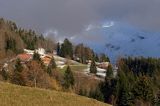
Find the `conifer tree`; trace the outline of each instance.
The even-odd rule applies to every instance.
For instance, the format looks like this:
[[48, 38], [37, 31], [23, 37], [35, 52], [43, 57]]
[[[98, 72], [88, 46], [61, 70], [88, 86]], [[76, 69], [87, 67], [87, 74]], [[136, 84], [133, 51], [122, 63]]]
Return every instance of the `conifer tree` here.
[[16, 53], [17, 52], [16, 49], [16, 43], [15, 39], [11, 38], [9, 38], [7, 33], [5, 33], [6, 38], [5, 41], [6, 45], [5, 43], [5, 49], [6, 51], [11, 50]]
[[16, 62], [15, 67], [15, 71], [20, 72], [22, 72], [23, 68], [22, 64], [21, 63], [20, 59], [17, 59]]
[[20, 60], [18, 59], [17, 58], [14, 71], [11, 78], [11, 82], [15, 84], [25, 86], [25, 81], [24, 77], [22, 73], [23, 69], [23, 67]]
[[111, 65], [109, 65], [106, 72], [106, 77], [111, 78], [113, 78], [113, 70]]
[[61, 45], [61, 49], [60, 56], [64, 57], [68, 57], [73, 58], [73, 47], [71, 42], [67, 39], [65, 39], [63, 44]]
[[60, 56], [61, 50], [60, 43], [58, 41], [56, 51], [58, 56]]
[[99, 88], [94, 89], [96, 90], [91, 90], [89, 93], [89, 97], [92, 98], [93, 98], [100, 101], [104, 101], [104, 98], [102, 93]]
[[108, 58], [103, 52], [100, 56], [100, 61], [103, 62], [110, 62], [109, 56]]
[[56, 63], [54, 57], [52, 57], [52, 58], [49, 65], [52, 69], [56, 69], [57, 65], [56, 67]]
[[147, 77], [143, 77], [145, 76], [139, 78], [139, 79], [134, 86], [133, 90], [132, 91], [132, 92], [137, 99], [141, 99], [145, 101], [146, 102], [151, 102], [151, 104], [154, 97], [153, 94], [153, 90], [151, 86], [150, 82]]
[[8, 74], [4, 68], [3, 68], [1, 72], [1, 74], [3, 78], [3, 80], [7, 80], [8, 78]]
[[97, 53], [95, 56], [95, 61], [98, 62], [99, 62], [99, 57]]
[[90, 67], [90, 73], [96, 74], [97, 73], [97, 69], [96, 64], [94, 59], [93, 57]]
[[130, 106], [132, 104], [133, 106], [132, 102], [133, 102], [132, 98], [133, 99], [132, 95], [128, 90], [128, 88], [124, 87], [122, 89], [121, 87], [119, 98], [119, 103], [118, 101], [119, 106]]
[[47, 72], [51, 77], [53, 73], [53, 70], [55, 70], [57, 66], [56, 65], [54, 58], [53, 56], [49, 64], [47, 70]]
[[65, 72], [64, 77], [64, 87], [67, 89], [72, 88], [74, 86], [75, 80], [72, 72], [70, 66], [68, 66]]
[[40, 62], [41, 60], [40, 55], [36, 52], [34, 52], [33, 56], [33, 60], [38, 61]]

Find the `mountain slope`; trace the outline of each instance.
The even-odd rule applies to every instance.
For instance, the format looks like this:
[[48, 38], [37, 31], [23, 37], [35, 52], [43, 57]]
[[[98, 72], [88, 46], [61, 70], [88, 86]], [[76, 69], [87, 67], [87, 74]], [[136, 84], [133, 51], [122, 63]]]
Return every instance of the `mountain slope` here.
[[[16, 33], [11, 27], [11, 23], [2, 19], [0, 19], [0, 59], [3, 58], [5, 58], [5, 56], [12, 55], [14, 51], [12, 50], [15, 49], [18, 51], [18, 50], [22, 50], [24, 48], [24, 44], [23, 41], [20, 36], [19, 37], [17, 33], [16, 35]], [[13, 43], [7, 44], [8, 43], [6, 42], [11, 42], [11, 39]], [[7, 46], [7, 45], [11, 45], [9, 46], [8, 47], [10, 47], [11, 48], [7, 48]], [[15, 46], [14, 44], [15, 42]], [[11, 49], [12, 48], [14, 49]]]
[[23, 87], [10, 84], [6, 83], [0, 82], [0, 105], [3, 106], [23, 106], [21, 105], [30, 106], [111, 106], [106, 104], [105, 104], [92, 99], [87, 98], [73, 94], [66, 93], [54, 91], [46, 90], [35, 88]]
[[34, 49], [42, 47], [42, 48], [46, 48], [47, 51], [49, 51], [53, 50], [54, 46], [54, 43], [50, 40], [43, 37], [43, 35], [40, 35], [35, 32], [36, 31], [31, 30], [27, 30], [20, 28], [18, 28], [16, 24], [14, 22], [5, 20], [2, 18], [0, 18], [0, 59], [7, 58], [5, 57], [13, 56], [15, 54], [22, 52], [24, 48], [30, 49], [34, 50]]
[[148, 31], [137, 28], [128, 24], [119, 22], [115, 22], [114, 25], [107, 27], [102, 26], [100, 27], [95, 27], [95, 28], [88, 31], [84, 32], [84, 35], [87, 35], [88, 38], [92, 38], [92, 40], [89, 40], [84, 38], [80, 36], [80, 38], [77, 38], [76, 42], [83, 42], [93, 48], [94, 48], [94, 50], [100, 53], [101, 52], [105, 52], [110, 57], [112, 61], [114, 61], [120, 56], [142, 56], [149, 57], [147, 56], [154, 57], [160, 57], [159, 51], [160, 49], [160, 32], [152, 31]]

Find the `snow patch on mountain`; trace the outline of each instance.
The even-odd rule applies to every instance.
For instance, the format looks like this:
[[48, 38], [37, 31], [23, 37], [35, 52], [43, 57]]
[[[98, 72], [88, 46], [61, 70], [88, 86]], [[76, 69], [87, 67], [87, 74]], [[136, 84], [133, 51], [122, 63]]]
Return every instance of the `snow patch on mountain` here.
[[121, 23], [115, 22], [112, 22], [105, 24], [100, 28], [98, 26], [96, 29], [96, 27], [91, 30], [89, 30], [85, 32], [83, 32], [83, 36], [78, 36], [76, 41], [75, 39], [74, 42], [80, 43], [82, 42], [93, 48], [94, 48], [95, 51], [99, 53], [104, 52], [110, 57], [113, 62], [114, 62], [118, 59], [117, 58], [124, 56], [135, 56], [156, 57], [160, 57], [160, 52], [159, 54], [160, 48], [160, 32], [156, 32], [144, 31], [134, 27], [128, 24]]

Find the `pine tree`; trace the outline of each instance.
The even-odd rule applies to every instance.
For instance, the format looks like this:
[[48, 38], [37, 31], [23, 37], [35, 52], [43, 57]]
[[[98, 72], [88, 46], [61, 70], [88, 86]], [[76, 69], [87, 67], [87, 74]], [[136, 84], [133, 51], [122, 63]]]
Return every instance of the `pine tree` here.
[[74, 86], [75, 80], [72, 72], [70, 66], [68, 66], [65, 72], [64, 77], [64, 87], [67, 89], [72, 88]]
[[106, 102], [112, 104], [113, 104], [114, 100], [113, 101], [111, 97], [116, 95], [117, 81], [118, 80], [114, 79], [106, 78], [105, 81], [99, 84], [101, 92], [102, 92], [104, 98], [104, 102]]
[[20, 72], [22, 72], [23, 68], [22, 64], [21, 63], [20, 59], [17, 59], [16, 62], [15, 67], [15, 71]]
[[132, 92], [137, 99], [141, 99], [145, 101], [146, 102], [151, 102], [151, 104], [154, 97], [153, 92], [153, 90], [151, 86], [150, 82], [147, 77], [143, 77], [145, 76], [141, 77], [140, 78], [136, 83], [134, 86], [133, 90], [132, 91]]
[[24, 77], [22, 73], [23, 69], [23, 67], [20, 60], [18, 59], [17, 58], [14, 71], [11, 78], [11, 82], [15, 84], [25, 86], [25, 81]]
[[125, 71], [120, 70], [118, 74], [118, 82], [117, 86], [118, 90], [117, 88], [118, 92], [117, 90], [118, 104], [121, 106], [130, 106], [132, 104], [133, 100], [133, 94], [131, 92], [130, 85], [131, 81], [130, 83], [129, 80], [126, 74], [125, 75]]
[[40, 55], [36, 52], [34, 52], [33, 56], [33, 60], [38, 61], [40, 62], [41, 60]]
[[99, 88], [94, 89], [96, 90], [91, 90], [89, 93], [89, 97], [100, 101], [104, 101], [104, 98], [102, 93]]
[[109, 65], [106, 72], [106, 77], [111, 78], [113, 78], [113, 70], [111, 65]]
[[49, 64], [47, 70], [47, 72], [51, 77], [53, 73], [53, 70], [55, 70], [57, 66], [56, 65], [54, 58], [53, 56]]
[[73, 58], [73, 47], [71, 42], [67, 39], [65, 39], [63, 44], [61, 45], [61, 49], [60, 56], [62, 57], [66, 57]]
[[97, 53], [95, 56], [95, 61], [98, 62], [99, 62], [99, 57]]
[[61, 57], [65, 57], [65, 49], [66, 49], [64, 45], [65, 44], [61, 44], [61, 48], [60, 55]]
[[52, 71], [51, 67], [47, 67], [47, 72], [51, 77], [52, 75]]
[[85, 63], [86, 60], [85, 59], [86, 55], [85, 54], [84, 45], [82, 44], [80, 44], [76, 46], [75, 49], [74, 54], [75, 52], [75, 56], [79, 58], [79, 62], [84, 63]]
[[3, 78], [3, 80], [7, 80], [8, 78], [8, 74], [4, 68], [3, 68], [1, 72], [1, 74]]
[[56, 69], [57, 66], [56, 65], [54, 57], [52, 57], [52, 58], [49, 65], [52, 69]]
[[6, 45], [5, 43], [5, 49], [6, 51], [11, 50], [16, 53], [17, 52], [16, 49], [16, 43], [15, 39], [11, 38], [8, 37], [7, 33], [5, 33], [6, 38], [5, 41]]
[[90, 68], [90, 73], [96, 74], [97, 73], [97, 69], [96, 64], [94, 59], [93, 57]]
[[60, 43], [58, 41], [56, 51], [58, 56], [60, 56], [61, 50]]
[[132, 94], [129, 94], [131, 93], [127, 90], [128, 89], [124, 87], [122, 88], [121, 89], [119, 97], [119, 103], [118, 101], [119, 106], [130, 106], [131, 105], [133, 101], [132, 100]]
[[100, 57], [100, 61], [103, 62], [110, 62], [109, 56], [108, 58], [103, 52]]

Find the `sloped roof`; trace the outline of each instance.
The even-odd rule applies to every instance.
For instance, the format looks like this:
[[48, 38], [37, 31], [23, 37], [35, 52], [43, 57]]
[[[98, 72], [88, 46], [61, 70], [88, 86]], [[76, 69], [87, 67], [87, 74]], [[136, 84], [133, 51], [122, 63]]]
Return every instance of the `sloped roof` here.
[[32, 59], [32, 55], [24, 53], [22, 54], [20, 54], [16, 57], [18, 58], [22, 61], [30, 61], [28, 60]]

